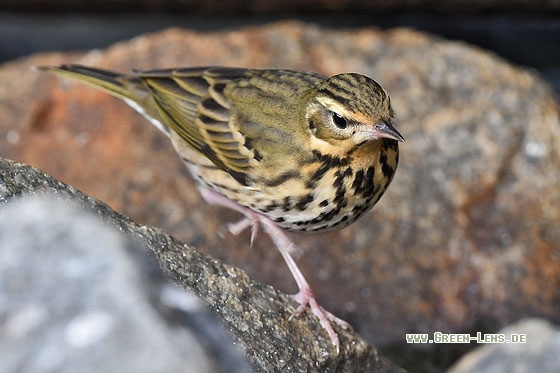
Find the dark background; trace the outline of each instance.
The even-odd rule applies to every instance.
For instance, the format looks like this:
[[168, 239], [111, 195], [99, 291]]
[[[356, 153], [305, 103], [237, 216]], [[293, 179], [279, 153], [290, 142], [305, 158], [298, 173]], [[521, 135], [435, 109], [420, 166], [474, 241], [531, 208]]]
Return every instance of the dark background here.
[[16, 2], [0, 0], [0, 63], [39, 51], [52, 51], [85, 50], [105, 47], [117, 41], [170, 27], [179, 27], [205, 31], [233, 29], [245, 25], [288, 19], [297, 19], [335, 28], [355, 28], [371, 26], [382, 28], [409, 27], [455, 40], [462, 40], [492, 51], [513, 63], [537, 69], [556, 89], [560, 91], [560, 1], [498, 1], [404, 1], [369, 2], [346, 0], [307, 0], [278, 2], [253, 0], [217, 1], [210, 0], [142, 1], [123, 0], [117, 1], [104, 0], [86, 2], [78, 0], [24, 0]]

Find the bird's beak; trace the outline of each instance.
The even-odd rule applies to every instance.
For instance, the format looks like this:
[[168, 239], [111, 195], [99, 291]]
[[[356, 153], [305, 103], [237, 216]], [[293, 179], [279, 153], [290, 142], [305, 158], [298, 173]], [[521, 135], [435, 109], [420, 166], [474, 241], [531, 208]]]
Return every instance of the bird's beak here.
[[365, 130], [365, 133], [373, 137], [381, 138], [387, 138], [403, 142], [405, 141], [404, 137], [393, 127], [389, 121], [382, 121]]

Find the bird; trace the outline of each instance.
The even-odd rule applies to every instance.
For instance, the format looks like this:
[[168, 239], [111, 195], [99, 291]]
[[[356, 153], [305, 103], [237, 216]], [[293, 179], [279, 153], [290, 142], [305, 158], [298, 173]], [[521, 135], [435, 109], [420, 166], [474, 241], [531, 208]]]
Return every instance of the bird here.
[[145, 117], [168, 137], [194, 179], [201, 196], [207, 203], [232, 209], [242, 214], [242, 220], [228, 225], [230, 233], [237, 234], [250, 227], [252, 244], [261, 227], [270, 237], [285, 261], [298, 287], [298, 292], [292, 296], [299, 304], [292, 317], [299, 315], [309, 307], [317, 317], [338, 353], [341, 344], [333, 323], [345, 329], [351, 326], [319, 305], [309, 284], [295, 262], [294, 255], [300, 250], [284, 231], [311, 233], [334, 231], [350, 225], [375, 205], [391, 183], [397, 167], [399, 155], [398, 143], [405, 140], [393, 125], [394, 114], [388, 93], [374, 80], [359, 73], [342, 73], [327, 77], [314, 73], [283, 69], [260, 69], [214, 66], [137, 70], [127, 74], [79, 65], [70, 64], [58, 66], [43, 66], [39, 69], [89, 84], [121, 99]]

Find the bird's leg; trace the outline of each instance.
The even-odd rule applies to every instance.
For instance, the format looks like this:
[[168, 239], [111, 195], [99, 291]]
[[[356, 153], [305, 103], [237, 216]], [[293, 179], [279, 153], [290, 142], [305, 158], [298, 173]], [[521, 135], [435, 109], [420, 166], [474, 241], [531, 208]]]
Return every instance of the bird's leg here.
[[206, 187], [200, 187], [199, 190], [203, 198], [208, 204], [221, 206], [232, 209], [244, 215], [244, 218], [235, 223], [229, 223], [227, 226], [230, 233], [237, 235], [247, 228], [251, 226], [251, 247], [258, 234], [259, 226], [259, 221], [256, 213], [249, 209]]
[[288, 267], [299, 289], [298, 293], [292, 295], [292, 298], [298, 302], [299, 306], [294, 314], [290, 318], [298, 315], [305, 311], [307, 304], [313, 313], [318, 317], [321, 324], [328, 334], [338, 353], [339, 349], [339, 339], [331, 324], [333, 322], [347, 330], [351, 326], [345, 321], [337, 317], [320, 306], [317, 301], [310, 286], [291, 255], [290, 256], [291, 247], [295, 245], [279, 227], [271, 220], [263, 215], [259, 215], [259, 221], [264, 226], [265, 230], [278, 248]]
[[291, 297], [300, 304], [296, 311], [291, 317], [296, 316], [304, 312], [308, 304], [311, 310], [319, 319], [320, 323], [327, 332], [333, 344], [336, 348], [337, 352], [339, 351], [339, 339], [331, 324], [333, 322], [346, 329], [351, 327], [348, 323], [322, 308], [317, 302], [310, 286], [295, 262], [291, 254], [300, 250], [288, 237], [277, 224], [267, 217], [242, 206], [235, 202], [209, 189], [201, 188], [201, 194], [207, 203], [230, 208], [245, 215], [244, 219], [236, 223], [229, 226], [230, 232], [236, 234], [250, 226], [252, 227], [252, 239], [256, 236], [257, 228], [254, 226], [262, 225], [280, 252], [288, 267], [299, 289], [298, 293]]

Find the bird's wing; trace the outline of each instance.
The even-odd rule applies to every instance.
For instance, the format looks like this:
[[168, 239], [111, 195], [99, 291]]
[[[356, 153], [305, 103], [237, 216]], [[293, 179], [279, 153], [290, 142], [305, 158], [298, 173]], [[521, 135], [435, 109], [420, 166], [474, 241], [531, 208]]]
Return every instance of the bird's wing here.
[[148, 88], [157, 105], [161, 116], [169, 127], [191, 146], [203, 154], [216, 165], [237, 178], [239, 174], [244, 176], [247, 169], [259, 161], [259, 154], [245, 144], [246, 140], [240, 131], [236, 121], [232, 120], [231, 106], [224, 94], [224, 89], [229, 82], [236, 79], [243, 79], [250, 70], [245, 69], [213, 67], [215, 68], [190, 68], [184, 69], [137, 71], [136, 74]]
[[247, 185], [258, 180], [263, 180], [283, 178], [301, 156], [302, 140], [305, 136], [298, 107], [300, 96], [323, 79], [320, 75], [287, 70], [261, 70], [219, 67], [204, 67], [169, 70], [156, 70], [135, 72], [148, 89], [165, 124], [187, 143], [241, 183]]
[[245, 184], [248, 168], [260, 161], [258, 152], [250, 147], [240, 130], [236, 120], [232, 120], [233, 115], [231, 106], [224, 94], [224, 90], [227, 84], [233, 80], [245, 78], [251, 70], [246, 69], [213, 67], [215, 68], [190, 68], [184, 69], [137, 71], [136, 75], [149, 90], [157, 105], [161, 116], [165, 123], [192, 147], [202, 153], [217, 166], [229, 173], [239, 181]]

